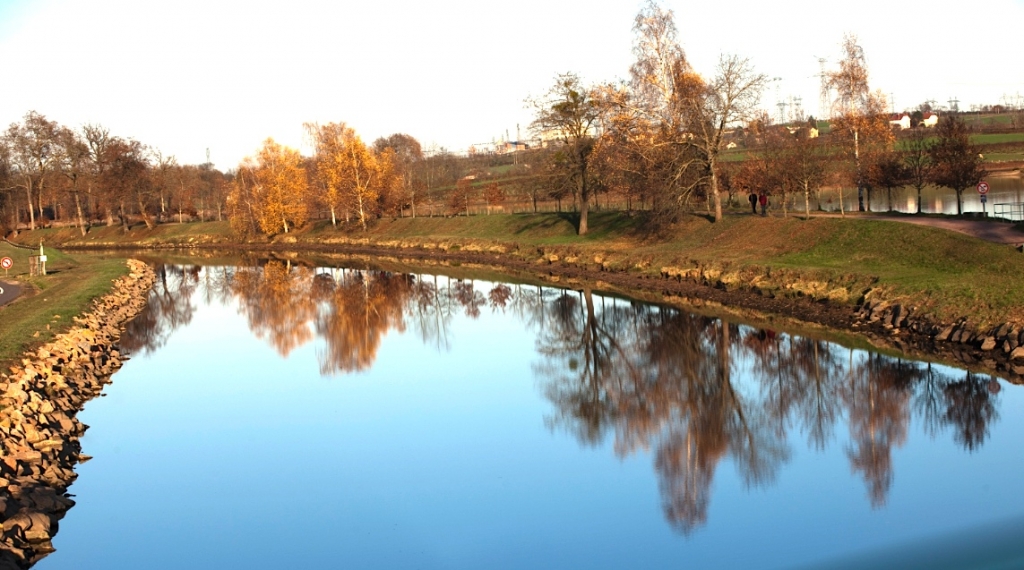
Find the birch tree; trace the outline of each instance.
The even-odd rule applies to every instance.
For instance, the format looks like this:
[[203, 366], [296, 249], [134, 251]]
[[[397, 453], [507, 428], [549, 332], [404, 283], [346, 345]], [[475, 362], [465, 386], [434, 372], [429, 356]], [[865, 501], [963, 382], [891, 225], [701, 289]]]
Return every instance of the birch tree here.
[[279, 230], [287, 233], [295, 227], [303, 225], [307, 219], [308, 184], [302, 158], [298, 151], [279, 144], [269, 137], [254, 157], [247, 157], [239, 167], [229, 202], [233, 227], [243, 235], [257, 231], [267, 235], [277, 234]]
[[393, 182], [393, 151], [386, 149], [380, 154], [374, 152], [366, 146], [356, 132], [344, 123], [330, 123], [323, 125], [307, 124], [306, 128], [314, 142], [317, 181], [321, 184], [324, 193], [322, 198], [331, 211], [333, 224], [337, 224], [337, 209], [354, 210], [364, 231], [367, 227], [367, 220], [379, 213], [382, 193], [388, 190]]

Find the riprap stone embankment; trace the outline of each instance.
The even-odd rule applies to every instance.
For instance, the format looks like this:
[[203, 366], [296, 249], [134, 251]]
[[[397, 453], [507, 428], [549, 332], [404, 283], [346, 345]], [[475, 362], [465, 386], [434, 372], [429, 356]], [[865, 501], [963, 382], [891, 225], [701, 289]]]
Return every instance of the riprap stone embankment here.
[[114, 281], [111, 293], [95, 301], [92, 311], [75, 319], [75, 326], [49, 343], [25, 355], [19, 364], [0, 374], [0, 521], [0, 570], [27, 568], [54, 550], [51, 540], [57, 531], [59, 521], [74, 503], [66, 491], [76, 477], [73, 466], [89, 458], [82, 454], [79, 439], [88, 428], [75, 417], [86, 402], [100, 394], [122, 362], [117, 345], [122, 327], [142, 310], [154, 281], [154, 272], [146, 263], [128, 259], [129, 274]]

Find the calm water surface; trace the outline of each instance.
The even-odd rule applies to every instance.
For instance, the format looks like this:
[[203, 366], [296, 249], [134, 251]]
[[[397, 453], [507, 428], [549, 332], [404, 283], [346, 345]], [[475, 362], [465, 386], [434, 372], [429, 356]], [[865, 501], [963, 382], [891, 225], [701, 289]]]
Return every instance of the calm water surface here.
[[[1024, 203], [1024, 178], [1017, 176], [994, 176], [985, 178], [990, 187], [984, 209], [979, 195], [973, 186], [963, 192], [963, 212], [986, 212], [991, 216], [998, 216], [1020, 222]], [[884, 212], [890, 210], [906, 213], [917, 213], [917, 190], [911, 187], [892, 190], [891, 196], [885, 188], [870, 191], [870, 202], [865, 192], [865, 204], [874, 212]], [[955, 191], [945, 188], [927, 185], [922, 191], [922, 213], [957, 214], [957, 200]], [[818, 207], [830, 211], [839, 211], [839, 192], [834, 190], [822, 191], [820, 204], [812, 197], [810, 206], [813, 210]], [[856, 211], [858, 207], [857, 188], [843, 189], [842, 200], [846, 212]], [[805, 207], [803, 194], [791, 198], [789, 206], [790, 211], [802, 211]]]
[[71, 489], [78, 503], [60, 524], [53, 553], [36, 567], [45, 569], [272, 568], [570, 568], [791, 567], [954, 534], [1024, 515], [1021, 475], [1024, 471], [1024, 395], [1021, 388], [989, 376], [872, 353], [583, 291], [338, 268], [312, 268], [274, 260], [252, 267], [161, 266], [148, 310], [133, 323], [123, 342], [134, 356], [80, 416], [90, 426], [82, 450], [94, 456]]

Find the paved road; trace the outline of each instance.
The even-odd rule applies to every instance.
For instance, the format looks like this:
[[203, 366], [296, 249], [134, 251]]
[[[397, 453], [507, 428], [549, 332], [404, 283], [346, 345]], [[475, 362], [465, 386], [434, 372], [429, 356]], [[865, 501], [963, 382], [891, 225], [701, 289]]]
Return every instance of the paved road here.
[[1010, 223], [973, 220], [938, 218], [891, 217], [875, 216], [866, 216], [869, 218], [930, 226], [963, 233], [986, 241], [1014, 245], [1024, 244], [1024, 233], [1017, 230]]
[[[987, 241], [1018, 246], [1024, 243], [1024, 232], [1016, 230], [1012, 224], [999, 221], [969, 220], [950, 218], [899, 216], [885, 216], [857, 213], [849, 213], [846, 218], [855, 219], [865, 219], [915, 224], [939, 228], [966, 234]], [[812, 217], [840, 217], [839, 213], [812, 213]], [[791, 212], [791, 215], [799, 216], [802, 212]]]
[[0, 281], [0, 307], [12, 301], [20, 295], [22, 289], [19, 285], [12, 283]]

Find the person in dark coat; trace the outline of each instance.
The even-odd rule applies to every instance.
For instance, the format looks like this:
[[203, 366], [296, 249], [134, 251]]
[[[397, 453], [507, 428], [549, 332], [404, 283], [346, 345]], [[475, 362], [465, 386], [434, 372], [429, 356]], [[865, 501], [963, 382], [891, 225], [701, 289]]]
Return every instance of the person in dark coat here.
[[748, 199], [752, 208], [752, 213], [757, 214], [758, 197], [752, 190], [749, 194]]

